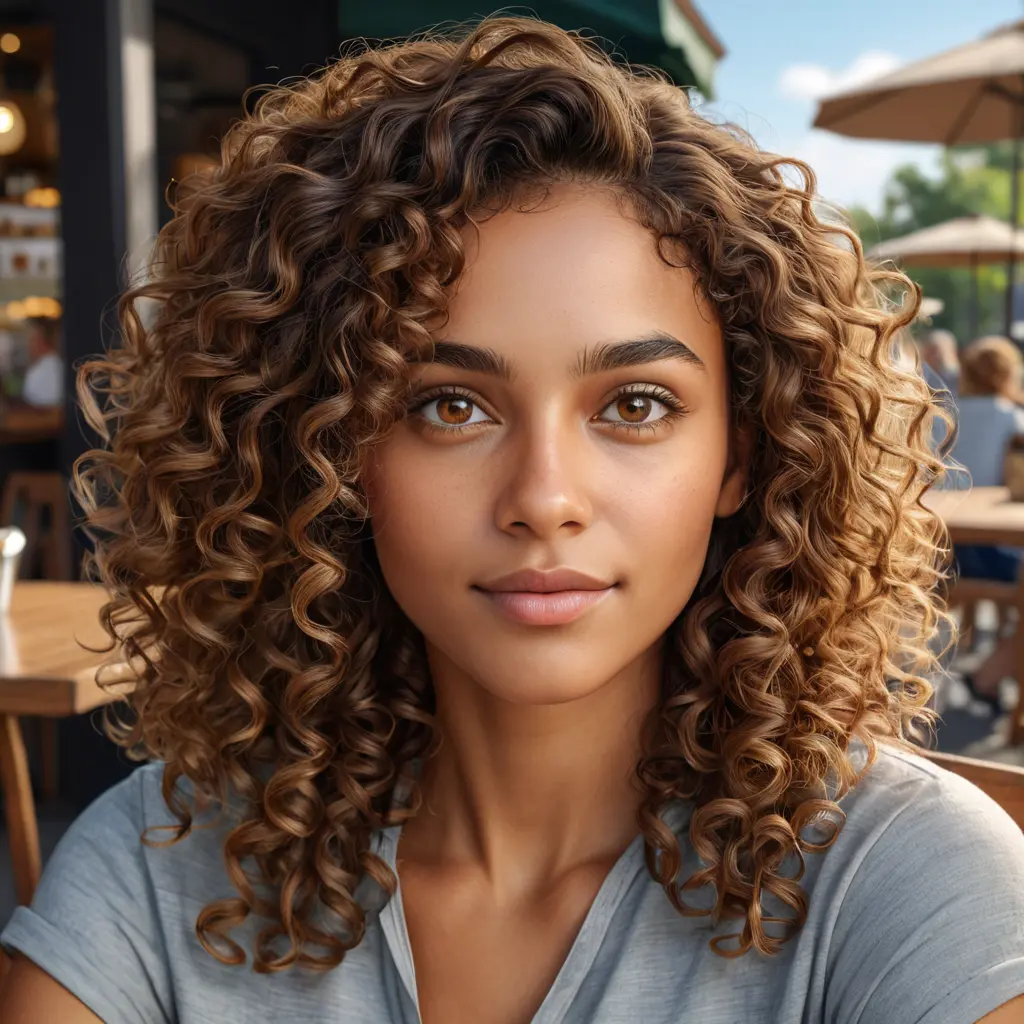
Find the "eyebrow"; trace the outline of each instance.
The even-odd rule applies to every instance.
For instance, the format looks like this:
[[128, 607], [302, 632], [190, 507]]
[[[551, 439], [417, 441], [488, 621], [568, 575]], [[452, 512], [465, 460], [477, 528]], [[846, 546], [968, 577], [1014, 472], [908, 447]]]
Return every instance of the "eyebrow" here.
[[[690, 347], [667, 332], [656, 331], [640, 338], [600, 344], [592, 350], [585, 348], [579, 357], [571, 375], [576, 378], [626, 367], [642, 365], [668, 359], [682, 361], [707, 374], [707, 366]], [[449, 340], [438, 340], [434, 346], [433, 359], [429, 361], [419, 359], [414, 356], [408, 360], [412, 363], [434, 363], [497, 377], [507, 382], [512, 381], [516, 373], [513, 364], [504, 356], [490, 348], [483, 348]]]

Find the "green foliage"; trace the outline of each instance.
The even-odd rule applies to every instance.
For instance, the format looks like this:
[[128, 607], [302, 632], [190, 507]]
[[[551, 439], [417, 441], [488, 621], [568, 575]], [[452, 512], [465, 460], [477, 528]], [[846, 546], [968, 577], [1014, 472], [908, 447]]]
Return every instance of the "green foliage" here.
[[[1001, 142], [982, 146], [959, 147], [943, 152], [938, 178], [926, 177], [916, 165], [903, 165], [895, 170], [884, 192], [882, 211], [877, 216], [858, 205], [847, 211], [867, 250], [879, 242], [969, 214], [985, 214], [1008, 221], [1010, 210], [1010, 169], [1012, 165], [1012, 143]], [[932, 319], [933, 326], [951, 329], [963, 345], [971, 339], [971, 285], [969, 269], [906, 267], [907, 274], [921, 285], [924, 295], [945, 301], [944, 311]], [[987, 264], [978, 267], [978, 320], [973, 335], [1004, 332], [1006, 269], [1004, 264]], [[1020, 219], [1024, 224], [1024, 209]]]

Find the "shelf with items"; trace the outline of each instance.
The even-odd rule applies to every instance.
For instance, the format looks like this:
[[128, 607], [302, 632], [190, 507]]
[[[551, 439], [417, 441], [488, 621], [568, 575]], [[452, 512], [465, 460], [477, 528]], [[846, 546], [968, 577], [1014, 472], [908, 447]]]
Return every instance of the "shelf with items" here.
[[[51, 394], [54, 362], [62, 357], [63, 244], [61, 234], [61, 194], [56, 186], [60, 145], [56, 113], [57, 100], [53, 76], [53, 33], [46, 23], [17, 24], [5, 19], [0, 26], [0, 406], [9, 410], [20, 401], [41, 407], [54, 404], [39, 397]], [[23, 389], [32, 376], [34, 399]], [[40, 381], [48, 382], [47, 387], [39, 388]], [[31, 409], [25, 415], [37, 416]]]
[[61, 313], [62, 251], [59, 222], [59, 193], [54, 189], [37, 189], [35, 202], [31, 193], [25, 196], [25, 201], [0, 201], [0, 327], [15, 328], [27, 317], [40, 316], [59, 317]]

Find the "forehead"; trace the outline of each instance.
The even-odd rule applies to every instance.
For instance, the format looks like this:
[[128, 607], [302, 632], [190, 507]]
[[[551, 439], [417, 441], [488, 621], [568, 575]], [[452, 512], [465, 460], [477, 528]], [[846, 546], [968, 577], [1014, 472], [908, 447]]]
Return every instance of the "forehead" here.
[[625, 201], [605, 189], [563, 188], [552, 193], [543, 205], [505, 211], [465, 229], [466, 269], [452, 292], [448, 322], [438, 335], [516, 355], [516, 362], [540, 355], [574, 357], [581, 346], [663, 332], [684, 340], [713, 371], [721, 372], [724, 361], [721, 333], [713, 309], [699, 297], [691, 271], [669, 265], [658, 256], [655, 236], [635, 219]]

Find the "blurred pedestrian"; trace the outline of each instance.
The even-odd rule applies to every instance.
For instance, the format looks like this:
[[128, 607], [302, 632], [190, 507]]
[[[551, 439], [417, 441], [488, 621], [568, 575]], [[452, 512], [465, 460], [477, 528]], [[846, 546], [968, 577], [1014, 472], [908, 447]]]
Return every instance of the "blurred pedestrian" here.
[[[908, 330], [901, 330], [894, 340], [894, 357], [897, 367], [906, 372], [919, 372], [930, 388], [934, 401], [949, 413], [954, 425], [957, 419], [957, 411], [953, 398], [956, 392], [934, 367], [933, 362], [926, 358], [926, 352], [933, 354], [924, 340], [914, 340]], [[938, 454], [941, 445], [946, 439], [950, 431], [949, 425], [936, 416], [933, 421], [931, 450]], [[962, 474], [949, 465], [947, 460], [948, 475], [939, 486], [955, 489], [962, 486], [969, 486]], [[959, 378], [959, 363], [956, 364], [956, 378]], [[952, 337], [955, 351], [955, 338], [948, 332], [943, 332]]]
[[60, 352], [60, 321], [52, 318], [36, 317], [29, 320], [29, 349], [30, 365], [25, 375], [21, 395], [22, 400], [29, 405], [39, 407], [52, 407], [62, 405], [64, 396], [64, 364]]
[[956, 337], [952, 332], [942, 329], [934, 329], [925, 334], [918, 343], [924, 365], [930, 368], [940, 379], [954, 397], [958, 394], [961, 369]]

